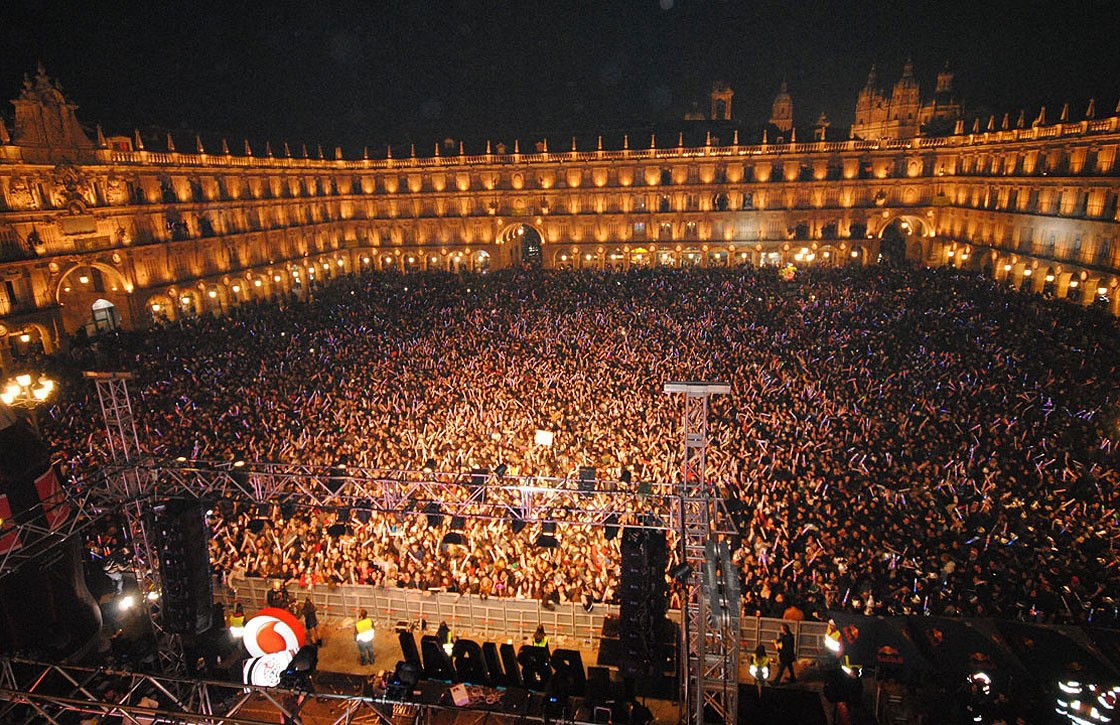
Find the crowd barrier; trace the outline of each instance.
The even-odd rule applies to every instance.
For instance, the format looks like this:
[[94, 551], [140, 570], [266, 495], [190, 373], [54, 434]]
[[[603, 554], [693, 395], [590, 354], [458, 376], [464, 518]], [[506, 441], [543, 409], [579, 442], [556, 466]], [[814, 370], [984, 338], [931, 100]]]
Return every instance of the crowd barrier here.
[[[483, 599], [477, 595], [375, 587], [367, 585], [337, 585], [308, 588], [288, 587], [289, 594], [297, 603], [310, 596], [321, 619], [354, 618], [360, 609], [365, 609], [379, 627], [392, 627], [401, 621], [413, 625], [424, 619], [432, 632], [444, 620], [452, 630], [496, 641], [512, 639], [515, 645], [530, 639], [537, 627], [543, 625], [549, 636], [568, 640], [571, 645], [591, 645], [599, 638], [605, 617], [619, 614], [617, 605], [596, 604], [590, 613], [579, 604], [562, 602], [549, 609], [536, 600], [491, 597]], [[789, 624], [794, 635], [799, 658], [817, 658], [824, 653], [822, 639], [827, 626], [824, 622], [794, 621], [760, 617], [743, 617], [741, 621], [741, 642], [744, 659], [760, 642], [766, 646], [771, 655], [782, 624]], [[266, 606], [271, 580], [252, 577], [230, 576], [223, 585], [216, 585], [215, 594], [228, 608], [235, 601], [241, 602], [248, 614]], [[680, 611], [671, 610], [668, 618], [680, 622]]]

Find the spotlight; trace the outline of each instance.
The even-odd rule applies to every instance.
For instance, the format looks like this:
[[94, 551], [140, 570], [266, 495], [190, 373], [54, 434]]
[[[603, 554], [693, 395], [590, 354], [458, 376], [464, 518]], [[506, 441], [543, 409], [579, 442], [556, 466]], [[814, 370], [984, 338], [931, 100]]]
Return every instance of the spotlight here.
[[152, 591], [147, 594], [148, 601], [153, 602], [158, 601], [160, 595], [158, 591]]
[[125, 612], [133, 608], [136, 603], [135, 597], [130, 594], [129, 595], [125, 595], [119, 599], [117, 605], [120, 612]]

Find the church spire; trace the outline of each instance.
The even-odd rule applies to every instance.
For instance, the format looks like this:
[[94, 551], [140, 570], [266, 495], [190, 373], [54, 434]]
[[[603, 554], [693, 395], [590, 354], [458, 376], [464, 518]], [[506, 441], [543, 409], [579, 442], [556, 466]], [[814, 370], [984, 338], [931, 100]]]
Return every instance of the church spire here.
[[167, 151], [172, 153], [176, 151], [174, 141], [171, 133], [167, 131], [166, 137]]
[[201, 154], [199, 155], [205, 154], [205, 150], [199, 134], [196, 133], [196, 153]]

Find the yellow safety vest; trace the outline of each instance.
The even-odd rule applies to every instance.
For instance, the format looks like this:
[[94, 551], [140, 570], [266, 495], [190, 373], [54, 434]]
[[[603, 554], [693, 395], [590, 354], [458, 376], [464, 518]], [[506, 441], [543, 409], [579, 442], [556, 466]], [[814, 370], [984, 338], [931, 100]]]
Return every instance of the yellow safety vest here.
[[539, 641], [534, 640], [532, 643], [533, 646], [544, 647], [548, 647], [548, 638], [546, 635], [543, 640]]
[[230, 627], [237, 628], [244, 627], [245, 621], [245, 615], [237, 615], [235, 614], [230, 616]]
[[357, 621], [355, 626], [358, 633], [362, 633], [373, 629], [373, 624], [372, 619], [368, 618], [362, 619]]

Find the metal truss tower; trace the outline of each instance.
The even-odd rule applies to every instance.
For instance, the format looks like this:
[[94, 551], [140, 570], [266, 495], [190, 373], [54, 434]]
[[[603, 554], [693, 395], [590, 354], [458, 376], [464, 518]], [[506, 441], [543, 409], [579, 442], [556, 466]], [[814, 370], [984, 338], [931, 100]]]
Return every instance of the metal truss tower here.
[[730, 393], [730, 385], [702, 382], [669, 382], [664, 385], [664, 393], [684, 395], [682, 462], [681, 478], [678, 484], [678, 510], [675, 523], [678, 530], [681, 561], [689, 566], [682, 609], [680, 661], [680, 702], [682, 722], [700, 725], [705, 722], [705, 712], [708, 708], [723, 723], [737, 723], [739, 646], [738, 615], [727, 616], [728, 608], [716, 612], [713, 607], [720, 602], [719, 586], [709, 553], [717, 533], [717, 498], [706, 480], [706, 457], [708, 441], [708, 408], [711, 395]]
[[159, 613], [162, 593], [159, 554], [153, 544], [151, 513], [145, 510], [152, 493], [156, 473], [151, 469], [142, 465], [143, 454], [136, 428], [128, 388], [132, 374], [123, 372], [84, 372], [84, 377], [94, 381], [107, 435], [106, 442], [113, 466], [107, 472], [106, 481], [112, 498], [121, 503], [120, 510], [126, 521], [132, 549], [132, 565], [139, 591], [137, 604], [145, 609], [152, 624], [156, 640], [157, 656], [160, 670], [168, 675], [186, 672], [181, 636], [168, 631], [163, 627]]

